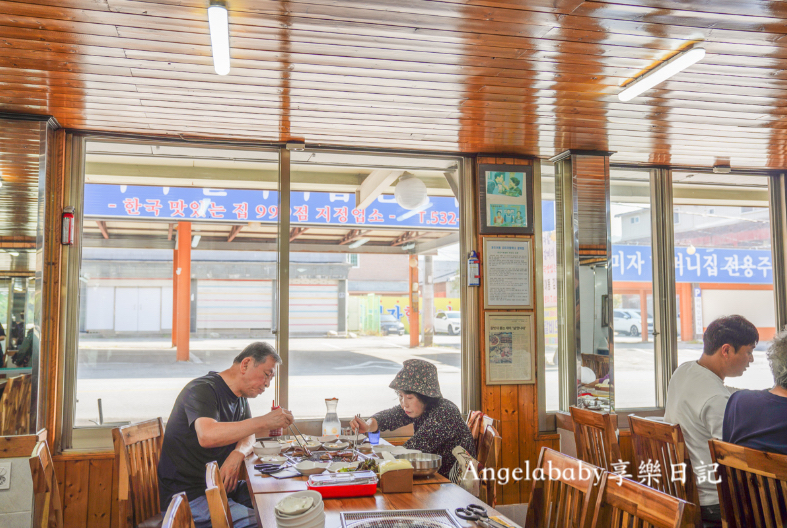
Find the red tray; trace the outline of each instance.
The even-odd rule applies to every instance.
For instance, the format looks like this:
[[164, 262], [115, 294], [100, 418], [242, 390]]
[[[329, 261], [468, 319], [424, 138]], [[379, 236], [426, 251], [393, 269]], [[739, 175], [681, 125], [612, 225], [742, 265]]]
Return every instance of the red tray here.
[[343, 498], [356, 497], [371, 496], [375, 494], [377, 489], [377, 483], [372, 483], [368, 484], [357, 485], [321, 486], [306, 486], [310, 490], [317, 491], [324, 499], [335, 498]]

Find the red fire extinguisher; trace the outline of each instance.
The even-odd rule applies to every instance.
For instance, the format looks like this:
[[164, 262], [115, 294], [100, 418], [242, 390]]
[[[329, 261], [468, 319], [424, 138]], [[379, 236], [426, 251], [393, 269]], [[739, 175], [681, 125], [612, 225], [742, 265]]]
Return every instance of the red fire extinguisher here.
[[67, 206], [63, 208], [62, 219], [62, 245], [74, 245], [75, 223], [75, 210], [73, 206]]

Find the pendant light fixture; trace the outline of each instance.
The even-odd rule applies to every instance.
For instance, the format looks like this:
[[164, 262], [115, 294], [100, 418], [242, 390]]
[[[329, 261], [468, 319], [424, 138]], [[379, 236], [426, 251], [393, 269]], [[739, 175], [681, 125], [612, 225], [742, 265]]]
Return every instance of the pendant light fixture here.
[[682, 51], [665, 62], [633, 82], [618, 94], [619, 100], [623, 102], [627, 102], [697, 62], [705, 56], [705, 49], [700, 47], [696, 47]]
[[216, 73], [220, 75], [227, 75], [230, 70], [230, 58], [228, 14], [225, 0], [211, 0], [208, 12], [209, 25], [214, 66]]

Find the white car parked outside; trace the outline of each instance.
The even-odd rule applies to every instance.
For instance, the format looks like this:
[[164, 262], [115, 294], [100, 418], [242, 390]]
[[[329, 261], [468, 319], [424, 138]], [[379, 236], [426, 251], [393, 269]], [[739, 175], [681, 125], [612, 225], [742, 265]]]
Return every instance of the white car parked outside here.
[[434, 325], [435, 333], [447, 333], [450, 335], [456, 335], [460, 333], [461, 327], [461, 316], [459, 311], [438, 311], [436, 315]]

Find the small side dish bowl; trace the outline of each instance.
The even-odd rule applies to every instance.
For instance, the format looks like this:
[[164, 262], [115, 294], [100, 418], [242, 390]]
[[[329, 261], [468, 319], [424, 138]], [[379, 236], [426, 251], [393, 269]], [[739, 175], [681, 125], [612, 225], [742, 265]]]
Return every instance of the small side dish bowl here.
[[346, 449], [350, 445], [346, 442], [340, 442], [334, 441], [336, 442], [332, 442], [323, 444], [323, 446], [326, 450], [333, 451], [340, 451]]
[[253, 450], [256, 455], [260, 457], [267, 455], [276, 455], [280, 453], [283, 446], [279, 442], [273, 441], [265, 441], [261, 442], [256, 442], [253, 446]]
[[328, 462], [315, 462], [306, 460], [308, 461], [302, 461], [294, 466], [300, 473], [307, 476], [309, 475], [322, 473], [328, 468], [329, 464]]

